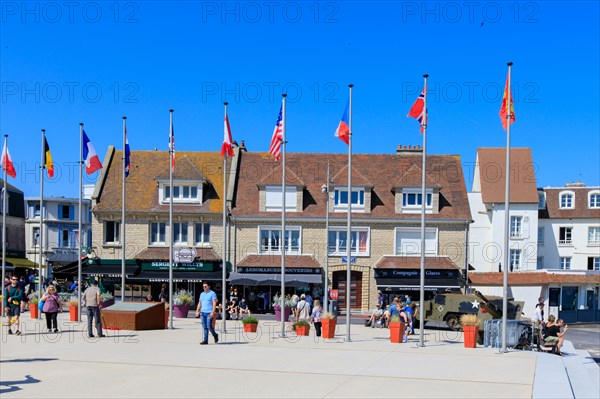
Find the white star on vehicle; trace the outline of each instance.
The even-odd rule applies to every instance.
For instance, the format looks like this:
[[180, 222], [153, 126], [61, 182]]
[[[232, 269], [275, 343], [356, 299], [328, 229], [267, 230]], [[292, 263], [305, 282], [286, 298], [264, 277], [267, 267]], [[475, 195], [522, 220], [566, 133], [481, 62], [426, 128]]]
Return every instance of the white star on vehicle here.
[[471, 303], [473, 308], [479, 308], [479, 304], [480, 304], [476, 299], [472, 302]]

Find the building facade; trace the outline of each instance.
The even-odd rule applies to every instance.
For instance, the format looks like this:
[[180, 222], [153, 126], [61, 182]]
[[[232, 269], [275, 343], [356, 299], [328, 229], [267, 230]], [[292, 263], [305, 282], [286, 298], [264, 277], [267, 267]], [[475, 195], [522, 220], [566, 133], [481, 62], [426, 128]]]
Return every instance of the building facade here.
[[[22, 191], [14, 186], [7, 183], [7, 199], [6, 220], [6, 236], [3, 240], [6, 245], [6, 261], [5, 268], [12, 273], [15, 268], [24, 267], [32, 267], [35, 265], [26, 259], [25, 254], [25, 220], [24, 195]], [[0, 198], [0, 215], [4, 213], [3, 205], [4, 187], [4, 181], [0, 178], [0, 187], [2, 191]], [[0, 216], [0, 232], [2, 231], [2, 219]]]

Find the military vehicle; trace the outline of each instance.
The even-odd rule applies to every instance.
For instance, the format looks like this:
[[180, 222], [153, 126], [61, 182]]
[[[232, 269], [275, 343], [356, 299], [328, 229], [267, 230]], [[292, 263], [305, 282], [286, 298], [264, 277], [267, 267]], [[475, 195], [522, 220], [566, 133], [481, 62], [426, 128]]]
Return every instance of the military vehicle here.
[[[482, 322], [482, 327], [485, 320], [502, 318], [502, 297], [493, 296], [487, 297], [475, 290], [475, 294], [441, 293], [436, 295], [431, 299], [424, 302], [425, 321], [443, 321], [452, 329], [460, 329], [460, 317], [464, 314], [476, 314]], [[520, 301], [508, 300], [508, 319], [521, 319], [524, 302]], [[418, 320], [419, 312], [416, 311], [416, 316]]]

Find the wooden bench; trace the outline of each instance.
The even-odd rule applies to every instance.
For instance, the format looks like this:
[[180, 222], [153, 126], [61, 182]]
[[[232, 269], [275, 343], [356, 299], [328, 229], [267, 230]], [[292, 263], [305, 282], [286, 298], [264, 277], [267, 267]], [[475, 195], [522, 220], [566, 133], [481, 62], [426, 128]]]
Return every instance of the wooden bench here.
[[556, 354], [558, 353], [557, 344], [556, 342], [546, 342], [543, 336], [542, 329], [538, 329], [537, 340], [537, 350], [541, 352]]

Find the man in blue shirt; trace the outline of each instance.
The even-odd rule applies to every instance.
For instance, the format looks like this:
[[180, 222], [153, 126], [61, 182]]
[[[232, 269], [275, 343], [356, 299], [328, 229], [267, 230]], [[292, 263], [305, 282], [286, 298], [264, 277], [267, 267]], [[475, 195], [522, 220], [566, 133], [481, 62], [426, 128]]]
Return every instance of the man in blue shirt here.
[[218, 300], [214, 291], [210, 290], [210, 286], [208, 282], [204, 282], [203, 285], [204, 292], [202, 292], [199, 298], [198, 305], [195, 313], [196, 317], [201, 316], [204, 332], [204, 340], [199, 344], [204, 345], [208, 344], [208, 337], [209, 329], [213, 336], [215, 343], [218, 343], [218, 336], [213, 327], [213, 322]]

